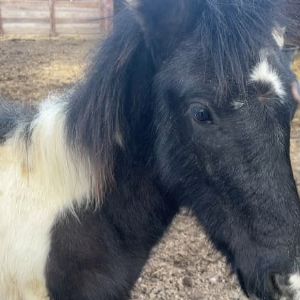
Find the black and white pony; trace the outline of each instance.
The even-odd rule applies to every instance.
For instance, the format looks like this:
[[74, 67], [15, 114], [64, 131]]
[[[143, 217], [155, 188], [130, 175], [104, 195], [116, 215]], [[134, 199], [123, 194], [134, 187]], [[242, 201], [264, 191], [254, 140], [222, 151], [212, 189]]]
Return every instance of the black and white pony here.
[[277, 18], [277, 11], [281, 11], [279, 0], [140, 0], [123, 10], [117, 19], [114, 30], [97, 55], [85, 80], [66, 95], [49, 99], [34, 108], [1, 101], [0, 109], [0, 300], [126, 300], [153, 248], [160, 239], [181, 207], [186, 207], [194, 213], [214, 244], [225, 256], [239, 279], [242, 288], [249, 297], [267, 300], [300, 300], [300, 204], [292, 172], [289, 153], [290, 126], [299, 96], [290, 65], [278, 43], [279, 39], [275, 29], [282, 20]]

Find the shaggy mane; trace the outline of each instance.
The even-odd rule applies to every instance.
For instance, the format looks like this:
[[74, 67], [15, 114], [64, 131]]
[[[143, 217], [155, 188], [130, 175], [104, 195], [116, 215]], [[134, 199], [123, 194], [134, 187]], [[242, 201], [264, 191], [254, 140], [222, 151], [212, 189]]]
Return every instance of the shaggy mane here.
[[201, 52], [215, 77], [220, 94], [227, 92], [232, 84], [236, 84], [241, 91], [245, 89], [250, 68], [262, 49], [275, 44], [271, 32], [280, 21], [279, 14], [282, 0], [140, 0], [134, 8], [128, 6], [116, 18], [112, 35], [107, 39], [93, 61], [85, 81], [76, 88], [69, 106], [67, 126], [69, 139], [79, 153], [88, 157], [94, 169], [98, 197], [103, 197], [104, 193], [112, 189], [116, 180], [116, 172], [125, 165], [132, 166], [137, 159], [138, 153], [145, 151], [143, 135], [150, 131], [153, 108], [152, 82], [154, 77], [165, 60], [169, 59], [180, 43], [191, 40]]

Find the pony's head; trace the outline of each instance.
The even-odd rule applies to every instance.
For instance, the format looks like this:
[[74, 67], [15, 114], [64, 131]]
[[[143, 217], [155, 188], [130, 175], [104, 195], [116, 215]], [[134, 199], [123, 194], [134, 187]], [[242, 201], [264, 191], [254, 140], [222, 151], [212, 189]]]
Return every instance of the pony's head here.
[[290, 126], [296, 107], [297, 89], [292, 87], [295, 81], [285, 54], [276, 42], [274, 31], [281, 21], [277, 14], [281, 3], [273, 0], [139, 0], [130, 6], [118, 17], [113, 34], [104, 45], [87, 81], [77, 93], [78, 99], [91, 99], [86, 103], [75, 100], [71, 108], [70, 136], [77, 139], [95, 167], [100, 194], [116, 188], [119, 178], [134, 170], [146, 168], [169, 199], [177, 203], [192, 208], [214, 244], [227, 258], [247, 295], [265, 299], [298, 299], [300, 276], [297, 272], [300, 240], [300, 205], [291, 167], [289, 151]]

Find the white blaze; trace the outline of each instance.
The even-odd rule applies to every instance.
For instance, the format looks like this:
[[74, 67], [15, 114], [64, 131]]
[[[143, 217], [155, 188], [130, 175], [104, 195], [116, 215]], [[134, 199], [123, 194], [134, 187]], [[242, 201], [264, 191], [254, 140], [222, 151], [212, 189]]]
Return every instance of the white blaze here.
[[278, 74], [274, 69], [268, 62], [266, 58], [260, 61], [254, 68], [250, 76], [250, 80], [253, 82], [260, 82], [270, 84], [273, 88], [277, 95], [281, 98], [283, 98], [286, 94], [285, 90], [284, 89], [283, 84]]

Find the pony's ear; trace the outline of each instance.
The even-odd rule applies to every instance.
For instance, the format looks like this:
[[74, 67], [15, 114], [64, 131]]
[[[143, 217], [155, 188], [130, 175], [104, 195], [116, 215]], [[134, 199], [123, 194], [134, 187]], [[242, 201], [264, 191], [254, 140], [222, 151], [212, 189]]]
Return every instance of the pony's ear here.
[[155, 55], [159, 55], [161, 56], [165, 55], [176, 46], [177, 43], [182, 40], [182, 38], [195, 22], [196, 18], [190, 13], [197, 4], [197, 1], [192, 0], [188, 1], [176, 0], [137, 0], [132, 3], [132, 9], [134, 10], [137, 20], [140, 25], [144, 35], [147, 46], [153, 51]]

